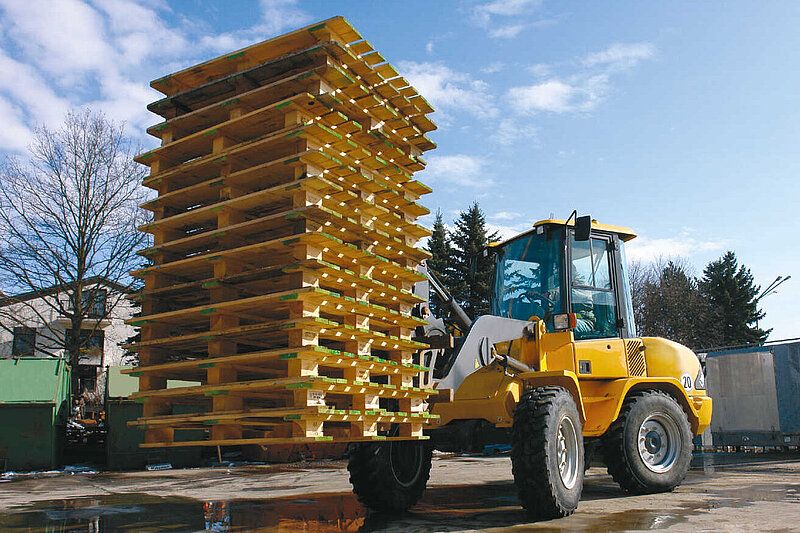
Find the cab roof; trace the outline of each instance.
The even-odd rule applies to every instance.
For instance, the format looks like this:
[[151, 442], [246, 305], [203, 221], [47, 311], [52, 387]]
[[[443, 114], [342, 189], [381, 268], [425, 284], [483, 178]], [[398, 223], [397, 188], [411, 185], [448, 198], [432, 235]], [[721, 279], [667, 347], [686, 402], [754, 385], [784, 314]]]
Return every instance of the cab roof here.
[[[617, 234], [622, 241], [626, 242], [636, 237], [635, 232], [629, 228], [618, 226], [599, 223], [595, 220], [592, 220], [592, 229], [605, 232]], [[489, 246], [499, 246], [504, 244], [521, 236], [536, 230], [538, 227], [551, 226], [564, 226], [566, 220], [560, 219], [548, 219], [535, 222], [532, 228], [515, 236], [500, 242], [495, 242], [489, 243]], [[574, 221], [570, 221], [568, 226], [574, 226]]]
[[[622, 241], [626, 242], [631, 240], [637, 236], [635, 232], [629, 228], [618, 226], [600, 223], [595, 220], [592, 220], [592, 229], [617, 234]], [[533, 227], [536, 228], [540, 226], [553, 225], [563, 226], [566, 222], [564, 220], [556, 219], [546, 219], [534, 223]], [[574, 221], [570, 221], [568, 226], [574, 226]]]

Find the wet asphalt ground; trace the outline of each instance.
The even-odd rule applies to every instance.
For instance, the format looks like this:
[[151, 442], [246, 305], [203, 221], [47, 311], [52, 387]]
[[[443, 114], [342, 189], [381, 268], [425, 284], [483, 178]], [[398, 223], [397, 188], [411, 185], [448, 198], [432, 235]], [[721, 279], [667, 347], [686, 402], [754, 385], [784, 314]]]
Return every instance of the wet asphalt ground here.
[[575, 515], [560, 520], [532, 523], [518, 505], [508, 457], [436, 457], [427, 491], [418, 505], [406, 515], [389, 517], [371, 513], [362, 507], [351, 492], [343, 461], [267, 466], [252, 466], [123, 473], [106, 473], [19, 477], [0, 483], [0, 532], [123, 531], [516, 531], [590, 532], [662, 530], [667, 531], [800, 531], [800, 454], [708, 454], [696, 456], [686, 482], [673, 493], [644, 496], [626, 496], [600, 466], [588, 470], [582, 501]]

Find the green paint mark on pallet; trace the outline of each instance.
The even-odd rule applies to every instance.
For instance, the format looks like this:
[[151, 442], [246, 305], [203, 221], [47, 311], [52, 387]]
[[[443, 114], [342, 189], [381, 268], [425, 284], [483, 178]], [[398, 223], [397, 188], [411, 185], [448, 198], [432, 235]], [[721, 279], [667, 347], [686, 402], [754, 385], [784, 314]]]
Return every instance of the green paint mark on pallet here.
[[287, 390], [306, 389], [310, 389], [314, 386], [313, 385], [312, 383], [294, 383], [290, 384], [287, 384], [286, 387]]
[[210, 308], [202, 310], [200, 312], [201, 315], [209, 314], [213, 314], [217, 312], [216, 308]]
[[205, 425], [213, 425], [218, 424], [221, 422], [217, 419], [213, 419], [209, 420], [204, 420], [203, 423]]
[[198, 368], [203, 369], [208, 368], [212, 368], [216, 366], [216, 363], [212, 362], [208, 362], [204, 363], [200, 363], [198, 364]]
[[204, 394], [206, 396], [211, 396], [228, 395], [230, 391], [224, 390], [214, 390], [210, 391], [205, 391]]
[[285, 107], [290, 105], [292, 102], [290, 101], [286, 101], [288, 102], [283, 102], [279, 104], [275, 105], [275, 109], [281, 109]]
[[240, 51], [240, 52], [232, 54], [226, 57], [229, 59], [229, 60], [244, 56], [245, 52], [244, 51]]
[[213, 129], [212, 129], [203, 133], [203, 136], [209, 136], [214, 134], [218, 132], [218, 130], [219, 129], [215, 128]]

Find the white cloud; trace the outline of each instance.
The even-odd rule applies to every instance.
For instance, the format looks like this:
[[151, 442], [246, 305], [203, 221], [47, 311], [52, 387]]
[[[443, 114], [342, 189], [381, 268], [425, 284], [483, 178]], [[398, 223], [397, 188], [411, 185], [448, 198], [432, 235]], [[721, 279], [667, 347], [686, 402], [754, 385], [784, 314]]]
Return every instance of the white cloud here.
[[57, 128], [68, 108], [88, 105], [103, 110], [113, 119], [131, 122], [134, 126], [128, 133], [144, 135], [142, 129], [156, 120], [145, 108], [147, 103], [158, 98], [158, 93], [148, 87], [146, 80], [177, 70], [213, 55], [271, 37], [286, 29], [301, 26], [310, 21], [310, 16], [299, 8], [297, 0], [262, 0], [252, 26], [236, 32], [213, 34], [203, 22], [177, 17], [175, 22], [169, 21], [170, 7], [160, 0], [58, 0], [36, 8], [27, 0], [0, 0], [0, 111], [7, 131], [0, 135], [0, 150], [18, 150], [27, 143], [33, 126], [42, 122]]
[[616, 68], [632, 68], [641, 61], [652, 58], [655, 54], [656, 49], [652, 43], [636, 43], [628, 44], [616, 43], [604, 50], [599, 52], [589, 54], [583, 59], [583, 63], [589, 67], [597, 65], [610, 65]]
[[472, 12], [473, 16], [477, 22], [484, 25], [488, 25], [491, 21], [492, 17], [501, 16], [511, 16], [520, 15], [533, 8], [539, 7], [542, 3], [541, 0], [492, 0], [492, 1], [480, 4], [474, 7]]
[[521, 216], [520, 213], [514, 212], [505, 211], [501, 211], [493, 214], [488, 217], [489, 219], [494, 220], [512, 220], [517, 218]]
[[549, 76], [552, 72], [552, 68], [550, 65], [543, 63], [537, 63], [527, 67], [527, 70], [536, 76], [541, 78]]
[[521, 123], [517, 119], [511, 118], [503, 118], [492, 133], [490, 137], [495, 143], [505, 146], [513, 145], [522, 141], [526, 141], [538, 146], [537, 134], [539, 130], [527, 120]]
[[2, 124], [2, 128], [0, 128], [0, 147], [12, 152], [24, 152], [32, 140], [32, 133], [28, 126], [24, 123], [23, 114], [20, 110], [0, 96], [0, 124]]
[[525, 27], [530, 26], [541, 27], [539, 21], [529, 24], [524, 21], [525, 15], [541, 6], [543, 0], [493, 0], [488, 2], [481, 3], [471, 8], [471, 17], [474, 23], [486, 30], [491, 38], [498, 38], [511, 39], [517, 37]]
[[532, 228], [532, 223], [523, 222], [518, 224], [510, 225], [494, 224], [488, 221], [486, 225], [488, 233], [497, 232], [501, 240], [506, 240]]
[[0, 93], [6, 94], [9, 99], [18, 103], [36, 121], [52, 122], [62, 120], [65, 112], [70, 108], [67, 100], [57, 95], [40, 74], [31, 66], [15, 60], [8, 56], [0, 48]]
[[655, 47], [650, 43], [619, 44], [619, 42], [599, 52], [589, 54], [577, 62], [577, 71], [562, 77], [551, 75], [555, 65], [537, 64], [527, 67], [535, 76], [545, 79], [531, 85], [512, 87], [507, 94], [507, 99], [518, 109], [525, 113], [541, 111], [557, 113], [570, 113], [590, 111], [606, 97], [611, 89], [610, 79], [612, 75], [635, 67], [638, 63], [655, 55]]
[[508, 91], [508, 98], [514, 107], [524, 112], [546, 111], [557, 113], [590, 111], [606, 96], [609, 85], [609, 77], [604, 73], [588, 77], [575, 76], [565, 81], [555, 78], [549, 79], [543, 82], [529, 86], [513, 87]]
[[502, 26], [490, 30], [489, 36], [493, 38], [506, 38], [508, 39], [517, 37], [522, 30], [526, 27], [522, 24], [514, 24], [512, 25]]
[[491, 74], [496, 73], [502, 71], [505, 67], [505, 63], [498, 61], [490, 64], [482, 68], [480, 72], [487, 74]]
[[401, 61], [398, 66], [410, 83], [438, 109], [446, 110], [458, 110], [465, 111], [480, 118], [490, 118], [496, 116], [498, 111], [494, 103], [494, 98], [487, 84], [483, 81], [474, 79], [469, 74], [455, 71], [440, 62], [425, 62]]
[[692, 236], [687, 232], [682, 232], [678, 237], [652, 238], [640, 236], [629, 242], [626, 246], [626, 254], [629, 261], [639, 260], [647, 262], [662, 258], [688, 257], [699, 252], [717, 251], [724, 249], [725, 243], [709, 240], [702, 240]]
[[311, 22], [311, 16], [299, 8], [297, 0], [260, 0], [261, 18], [254, 26], [245, 29], [214, 35], [206, 35], [201, 41], [203, 45], [219, 53], [233, 50], [273, 37], [286, 30], [302, 26]]
[[486, 162], [481, 158], [463, 154], [454, 155], [432, 155], [427, 160], [427, 166], [421, 178], [425, 182], [434, 184], [439, 183], [478, 188], [484, 188], [493, 185], [492, 177], [487, 175], [485, 170]]

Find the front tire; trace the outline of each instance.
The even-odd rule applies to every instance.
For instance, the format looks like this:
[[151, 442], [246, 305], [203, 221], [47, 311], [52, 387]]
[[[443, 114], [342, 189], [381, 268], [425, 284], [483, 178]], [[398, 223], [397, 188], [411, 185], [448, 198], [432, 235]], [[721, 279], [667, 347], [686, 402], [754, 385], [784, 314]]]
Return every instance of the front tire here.
[[652, 390], [633, 393], [626, 399], [619, 416], [606, 433], [603, 447], [605, 460], [609, 473], [625, 492], [633, 494], [645, 494], [671, 491], [683, 481], [690, 467], [692, 448], [692, 435], [687, 416], [676, 400], [664, 392]]
[[418, 441], [392, 441], [379, 443], [351, 443], [348, 453], [348, 469], [353, 490], [362, 504], [375, 511], [386, 513], [402, 513], [414, 506], [422, 495], [430, 475], [432, 448], [426, 443]]
[[541, 520], [565, 517], [573, 513], [577, 507], [582, 492], [584, 475], [584, 450], [581, 421], [576, 405], [570, 393], [561, 387], [538, 387], [524, 393], [516, 408], [512, 430], [512, 456], [513, 473], [521, 504], [533, 518]]

